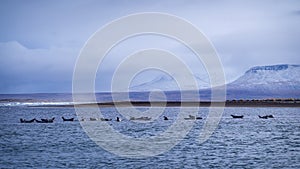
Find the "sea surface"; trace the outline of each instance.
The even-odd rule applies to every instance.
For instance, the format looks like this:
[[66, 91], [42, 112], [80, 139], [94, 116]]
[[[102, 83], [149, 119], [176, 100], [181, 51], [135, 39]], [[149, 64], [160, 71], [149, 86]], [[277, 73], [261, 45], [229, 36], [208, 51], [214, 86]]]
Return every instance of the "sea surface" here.
[[[77, 117], [74, 108], [68, 107], [29, 107], [25, 104], [19, 105], [6, 105], [0, 106], [0, 168], [300, 168], [300, 108], [225, 108], [222, 118], [217, 128], [208, 140], [201, 144], [198, 141], [199, 134], [208, 114], [208, 108], [200, 108], [198, 115], [204, 119], [194, 121], [194, 125], [190, 131], [179, 143], [169, 150], [155, 156], [140, 158], [130, 158], [111, 153], [95, 143], [83, 130]], [[139, 123], [128, 120], [124, 117], [113, 107], [100, 108], [104, 116], [113, 120], [108, 122], [100, 121], [92, 122], [86, 121], [86, 123], [107, 123], [121, 133], [136, 138], [142, 137], [147, 138], [163, 132], [174, 123], [180, 113], [189, 113], [190, 108], [180, 109], [175, 107], [157, 108], [157, 112], [163, 110], [162, 114], [151, 122]], [[19, 119], [23, 118], [27, 120], [34, 118], [38, 119], [55, 117], [54, 123], [20, 123]], [[267, 115], [271, 114], [275, 117], [271, 119], [260, 119], [257, 115]], [[74, 117], [76, 121], [72, 122], [63, 122], [62, 116], [69, 118]], [[233, 119], [230, 114], [244, 115], [244, 119]], [[125, 151], [131, 151], [120, 143], [118, 149]], [[116, 115], [124, 119], [120, 122], [115, 121]], [[86, 111], [92, 111], [97, 108], [88, 107]], [[163, 115], [169, 117], [168, 121], [163, 120]], [[134, 108], [122, 108], [130, 112]], [[136, 108], [141, 112], [148, 108]], [[180, 124], [184, 125], [188, 121], [182, 120]], [[112, 139], [111, 143], [121, 141]]]

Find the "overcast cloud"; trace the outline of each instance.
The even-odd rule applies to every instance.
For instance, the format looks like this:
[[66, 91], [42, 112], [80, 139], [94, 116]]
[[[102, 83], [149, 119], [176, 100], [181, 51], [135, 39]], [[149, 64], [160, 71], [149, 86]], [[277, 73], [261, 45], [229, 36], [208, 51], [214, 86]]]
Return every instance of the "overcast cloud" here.
[[[288, 64], [300, 64], [300, 1], [295, 0], [243, 1], [199, 1], [169, 0], [161, 2], [160, 0], [148, 1], [130, 0], [126, 1], [106, 0], [99, 1], [95, 0], [50, 0], [41, 1], [35, 0], [20, 1], [12, 0], [1, 0], [0, 5], [0, 18], [1, 22], [0, 41], [0, 93], [23, 93], [46, 92], [71, 92], [72, 86], [72, 76], [74, 67], [81, 48], [91, 35], [106, 24], [113, 20], [126, 15], [141, 12], [160, 12], [172, 14], [185, 19], [190, 22], [203, 32], [216, 48], [225, 71], [227, 83], [242, 75], [250, 67], [259, 65]], [[98, 91], [106, 91], [110, 89], [110, 80], [115, 68], [123, 58], [134, 51], [146, 48], [159, 48], [168, 50], [182, 57], [196, 73], [201, 73], [199, 64], [195, 64], [191, 53], [181, 44], [173, 40], [155, 36], [147, 36], [145, 37], [135, 37], [126, 41], [115, 48], [108, 54], [104, 64], [100, 68], [96, 83]]]

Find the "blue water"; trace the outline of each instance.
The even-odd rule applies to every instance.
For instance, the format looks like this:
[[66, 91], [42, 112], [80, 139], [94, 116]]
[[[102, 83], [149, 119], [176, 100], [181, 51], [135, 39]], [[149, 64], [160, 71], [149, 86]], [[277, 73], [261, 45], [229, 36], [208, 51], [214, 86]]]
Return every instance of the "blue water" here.
[[[202, 144], [198, 143], [197, 139], [208, 112], [208, 108], [200, 108], [199, 115], [205, 119], [196, 121], [193, 127], [187, 136], [178, 144], [170, 150], [156, 156], [139, 159], [122, 157], [111, 153], [103, 149], [93, 142], [83, 130], [79, 122], [63, 122], [60, 116], [71, 117], [77, 117], [73, 108], [51, 108], [16, 106], [8, 106], [4, 107], [0, 107], [0, 168], [300, 168], [300, 108], [226, 108], [218, 127], [210, 138]], [[149, 123], [135, 123], [125, 119], [121, 122], [112, 121], [108, 122], [114, 129], [119, 131], [124, 134], [134, 137], [147, 137], [155, 135], [164, 131], [173, 123], [180, 111], [176, 108], [169, 107], [164, 110], [164, 115], [166, 115], [171, 119], [165, 122], [161, 117], [154, 121]], [[45, 124], [43, 123], [35, 123], [25, 124], [19, 122], [19, 118], [31, 119], [32, 118], [50, 118], [55, 117], [54, 123]], [[116, 109], [112, 108], [102, 108], [103, 115], [108, 118], [114, 118], [117, 114]], [[232, 119], [229, 114], [243, 114], [245, 119]], [[256, 116], [270, 114], [276, 118], [272, 119], [260, 119]], [[121, 144], [119, 148], [126, 149]], [[100, 120], [95, 123], [103, 123]]]

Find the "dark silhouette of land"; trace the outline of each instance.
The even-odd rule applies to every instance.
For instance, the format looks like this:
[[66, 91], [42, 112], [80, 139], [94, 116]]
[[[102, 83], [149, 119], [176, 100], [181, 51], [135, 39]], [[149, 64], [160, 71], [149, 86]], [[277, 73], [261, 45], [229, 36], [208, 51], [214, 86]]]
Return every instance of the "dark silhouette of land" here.
[[274, 99], [254, 100], [256, 99], [249, 100], [245, 100], [239, 99], [241, 100], [228, 100], [224, 102], [218, 101], [213, 102], [207, 101], [165, 101], [167, 102], [161, 101], [151, 101], [153, 102], [145, 101], [129, 101], [109, 102], [89, 103], [79, 104], [81, 103], [76, 104], [60, 105], [50, 105], [32, 106], [35, 107], [71, 107], [78, 106], [82, 107], [89, 106], [110, 107], [118, 106], [119, 107], [137, 106], [146, 107], [152, 106], [155, 107], [180, 107], [178, 106], [187, 107], [207, 107], [211, 106], [218, 107], [222, 106], [231, 107], [300, 107], [300, 99]]

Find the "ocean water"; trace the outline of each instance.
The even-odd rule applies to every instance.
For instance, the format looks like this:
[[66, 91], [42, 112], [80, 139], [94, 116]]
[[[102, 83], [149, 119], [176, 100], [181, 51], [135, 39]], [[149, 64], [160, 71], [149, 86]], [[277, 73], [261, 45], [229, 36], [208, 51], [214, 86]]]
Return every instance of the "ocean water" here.
[[[200, 108], [199, 115], [204, 119], [195, 121], [193, 126], [189, 133], [175, 146], [169, 150], [153, 157], [137, 158], [122, 157], [105, 150], [92, 141], [82, 128], [79, 121], [69, 122], [63, 122], [61, 117], [73, 117], [77, 118], [74, 108], [36, 107], [30, 107], [24, 106], [0, 106], [0, 168], [300, 168], [300, 108], [225, 108], [222, 118], [217, 128], [209, 139], [201, 144], [198, 141], [199, 132], [205, 122], [208, 112], [208, 108]], [[164, 109], [163, 114], [157, 119], [152, 122], [146, 123], [138, 123], [127, 120], [123, 117], [123, 121], [119, 122], [112, 120], [107, 123], [122, 134], [137, 138], [141, 137], [146, 138], [163, 132], [169, 128], [176, 119], [179, 113], [183, 113], [179, 108], [169, 107]], [[35, 118], [50, 118], [55, 117], [54, 123], [19, 123], [20, 118], [30, 119]], [[108, 107], [101, 109], [105, 117], [115, 119], [116, 116], [120, 116], [115, 108]], [[276, 118], [270, 119], [259, 119], [257, 115], [266, 115], [271, 114]], [[244, 119], [235, 119], [231, 118], [230, 114], [244, 114]], [[120, 144], [118, 148], [124, 151], [131, 151]], [[162, 115], [168, 116], [170, 120], [164, 122]], [[189, 108], [185, 108], [184, 113], [189, 112]], [[102, 121], [96, 121], [95, 123], [106, 123]], [[141, 111], [148, 108], [137, 108]], [[179, 122], [183, 124], [188, 122], [183, 120], [183, 121]], [[90, 111], [95, 108], [85, 108]], [[129, 111], [133, 108], [123, 108]], [[118, 142], [119, 140], [112, 140], [112, 142]]]

